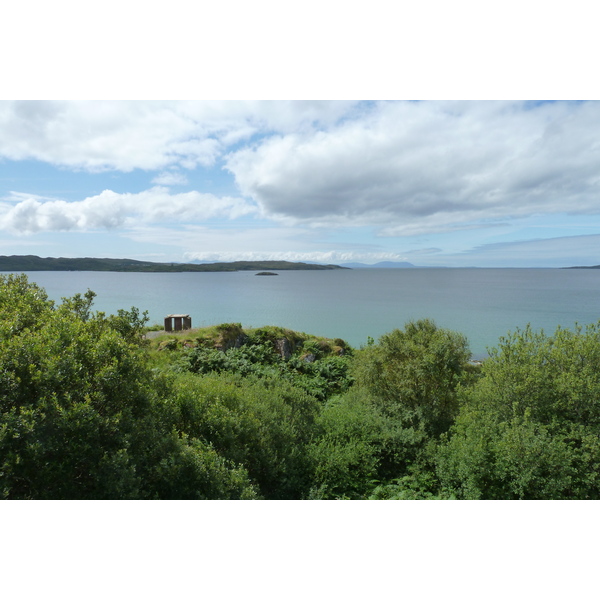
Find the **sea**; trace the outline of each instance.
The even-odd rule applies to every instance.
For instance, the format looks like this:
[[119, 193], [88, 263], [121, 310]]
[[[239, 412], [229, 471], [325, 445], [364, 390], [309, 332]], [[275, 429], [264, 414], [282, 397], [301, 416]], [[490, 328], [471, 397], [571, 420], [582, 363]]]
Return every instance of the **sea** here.
[[45, 288], [50, 298], [56, 301], [90, 289], [96, 293], [94, 309], [110, 314], [133, 306], [148, 313], [150, 324], [162, 324], [166, 315], [183, 313], [191, 315], [193, 328], [223, 323], [241, 323], [244, 328], [275, 325], [329, 338], [341, 338], [358, 348], [394, 329], [403, 327], [407, 321], [425, 318], [433, 319], [438, 326], [461, 332], [466, 336], [474, 359], [481, 360], [488, 356], [488, 349], [497, 345], [501, 336], [528, 325], [551, 334], [557, 327], [571, 328], [576, 324], [596, 323], [600, 318], [600, 269], [413, 269], [349, 269], [314, 271], [279, 271], [277, 276], [258, 276], [252, 271], [181, 273], [52, 272], [27, 272], [28, 279]]

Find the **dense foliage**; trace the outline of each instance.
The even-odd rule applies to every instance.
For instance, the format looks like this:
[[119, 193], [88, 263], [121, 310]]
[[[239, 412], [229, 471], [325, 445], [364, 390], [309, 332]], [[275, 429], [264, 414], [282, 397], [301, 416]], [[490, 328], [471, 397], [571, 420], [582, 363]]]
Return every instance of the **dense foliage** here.
[[347, 354], [340, 356], [323, 356], [323, 351], [315, 342], [305, 342], [302, 346], [303, 356], [293, 356], [287, 359], [278, 354], [270, 340], [256, 337], [250, 338], [241, 346], [223, 350], [215, 348], [198, 347], [191, 350], [183, 356], [180, 364], [186, 369], [198, 374], [217, 373], [234, 373], [253, 380], [260, 379], [276, 379], [280, 381], [286, 381], [323, 401], [333, 394], [346, 391], [352, 383], [349, 373], [350, 358]]
[[166, 403], [172, 391], [167, 381], [151, 371], [142, 343], [141, 329], [145, 319], [135, 310], [108, 317], [101, 313], [91, 314], [92, 293], [64, 300], [58, 308], [48, 299], [44, 291], [21, 277], [9, 276], [0, 280], [0, 494], [5, 498], [193, 498], [254, 497], [257, 493], [244, 468], [228, 461], [203, 440], [186, 436], [177, 431]]
[[539, 499], [598, 498], [600, 494], [600, 339], [600, 324], [572, 330], [558, 329], [552, 337], [526, 329], [515, 333], [502, 340], [482, 367], [482, 376], [475, 385], [462, 392], [462, 408], [437, 457], [437, 471], [442, 487], [451, 490], [460, 498], [534, 498]]
[[526, 328], [503, 337], [482, 366], [473, 365], [465, 338], [428, 320], [411, 322], [356, 351], [343, 342], [273, 327], [247, 330], [234, 323], [145, 339], [147, 317], [134, 308], [109, 316], [93, 310], [93, 291], [54, 303], [23, 275], [0, 276], [0, 496], [7, 499], [255, 499], [596, 499], [600, 492], [600, 324], [558, 330], [552, 336]]

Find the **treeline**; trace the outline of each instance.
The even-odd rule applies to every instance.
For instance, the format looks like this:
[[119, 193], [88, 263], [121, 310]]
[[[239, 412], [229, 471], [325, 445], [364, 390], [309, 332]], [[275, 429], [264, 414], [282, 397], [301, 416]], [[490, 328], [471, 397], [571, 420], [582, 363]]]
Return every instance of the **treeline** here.
[[201, 264], [179, 263], [161, 263], [128, 259], [94, 258], [61, 258], [49, 257], [43, 258], [33, 255], [13, 255], [11, 256], [0, 256], [0, 271], [100, 271], [123, 272], [211, 272], [258, 271], [266, 269], [281, 270], [329, 270], [346, 268], [335, 265], [324, 265], [307, 263], [283, 261], [238, 261]]
[[0, 276], [0, 497], [11, 499], [594, 499], [600, 497], [600, 324], [547, 335], [527, 329], [503, 337], [482, 366], [471, 364], [467, 339], [428, 320], [411, 322], [358, 350], [339, 340], [330, 340], [274, 327], [245, 330], [237, 323], [145, 339], [146, 316], [134, 308], [109, 315], [93, 311], [93, 291], [54, 304], [42, 289], [22, 276]]

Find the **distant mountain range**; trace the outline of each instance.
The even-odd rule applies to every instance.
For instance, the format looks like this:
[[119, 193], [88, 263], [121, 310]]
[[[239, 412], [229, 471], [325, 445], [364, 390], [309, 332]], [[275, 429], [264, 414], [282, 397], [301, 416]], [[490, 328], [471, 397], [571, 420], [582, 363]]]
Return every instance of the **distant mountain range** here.
[[103, 271], [126, 272], [197, 272], [226, 271], [301, 270], [330, 270], [348, 268], [336, 265], [323, 265], [283, 261], [240, 261], [204, 264], [174, 263], [160, 263], [127, 259], [93, 258], [42, 258], [32, 255], [21, 256], [14, 255], [10, 256], [0, 256], [0, 271]]

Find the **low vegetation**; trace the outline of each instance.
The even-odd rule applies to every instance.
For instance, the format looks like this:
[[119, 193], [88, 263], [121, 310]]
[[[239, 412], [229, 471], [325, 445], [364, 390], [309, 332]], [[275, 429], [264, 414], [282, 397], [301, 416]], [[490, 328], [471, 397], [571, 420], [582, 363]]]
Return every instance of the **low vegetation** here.
[[109, 315], [93, 311], [93, 291], [55, 303], [24, 276], [0, 276], [0, 498], [17, 499], [596, 499], [600, 491], [600, 324], [547, 334], [526, 328], [503, 337], [482, 366], [471, 364], [467, 339], [428, 320], [412, 321], [357, 350], [339, 339], [329, 339], [277, 327], [246, 329], [236, 322], [181, 332], [148, 334], [147, 317], [134, 308]]

